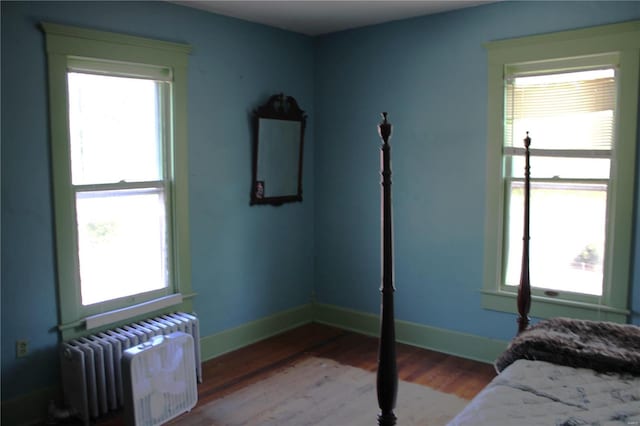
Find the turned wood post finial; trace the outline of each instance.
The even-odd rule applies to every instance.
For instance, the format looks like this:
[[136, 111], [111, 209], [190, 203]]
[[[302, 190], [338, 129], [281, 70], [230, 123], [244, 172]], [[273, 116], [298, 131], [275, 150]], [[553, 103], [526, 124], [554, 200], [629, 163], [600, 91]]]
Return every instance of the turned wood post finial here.
[[380, 123], [378, 127], [380, 137], [383, 139], [384, 144], [388, 144], [388, 141], [391, 135], [392, 129], [392, 125], [388, 122], [387, 118], [388, 112], [384, 112], [381, 114], [383, 118], [383, 122]]

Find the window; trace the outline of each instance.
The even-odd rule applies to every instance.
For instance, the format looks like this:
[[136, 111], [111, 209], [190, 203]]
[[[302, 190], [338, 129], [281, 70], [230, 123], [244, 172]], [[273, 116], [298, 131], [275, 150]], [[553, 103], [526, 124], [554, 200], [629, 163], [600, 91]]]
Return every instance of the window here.
[[55, 217], [62, 338], [81, 334], [89, 329], [124, 321], [169, 307], [189, 310], [191, 293], [188, 234], [187, 155], [185, 96], [188, 46], [43, 23], [46, 34], [49, 65]]
[[505, 184], [505, 255], [506, 271], [504, 285], [515, 287], [519, 284], [522, 249], [523, 215], [524, 149], [517, 139], [529, 133], [533, 137], [531, 164], [531, 211], [530, 270], [533, 287], [547, 289], [546, 294], [557, 292], [570, 292], [579, 295], [602, 296], [606, 226], [607, 198], [615, 117], [616, 81], [614, 68], [605, 63], [602, 69], [576, 71], [527, 74], [507, 73], [505, 81], [505, 132], [503, 152]]
[[638, 22], [489, 43], [489, 136], [485, 275], [483, 307], [515, 313], [515, 297], [520, 276], [523, 223], [524, 140], [528, 131], [531, 138], [531, 212], [530, 269], [533, 301], [531, 315], [542, 317], [562, 315], [624, 322], [628, 313], [628, 297], [631, 250], [632, 210], [638, 93], [638, 70], [640, 26]]

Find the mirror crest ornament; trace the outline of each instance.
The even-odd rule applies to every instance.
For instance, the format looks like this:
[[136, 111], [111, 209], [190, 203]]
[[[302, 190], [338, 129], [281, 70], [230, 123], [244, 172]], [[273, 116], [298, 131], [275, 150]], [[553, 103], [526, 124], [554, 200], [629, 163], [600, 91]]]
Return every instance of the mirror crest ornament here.
[[254, 132], [251, 204], [266, 204], [279, 205], [289, 202], [302, 201], [302, 174], [304, 133], [306, 125], [306, 115], [293, 97], [282, 94], [277, 94], [270, 97], [268, 101], [253, 111], [253, 127]]

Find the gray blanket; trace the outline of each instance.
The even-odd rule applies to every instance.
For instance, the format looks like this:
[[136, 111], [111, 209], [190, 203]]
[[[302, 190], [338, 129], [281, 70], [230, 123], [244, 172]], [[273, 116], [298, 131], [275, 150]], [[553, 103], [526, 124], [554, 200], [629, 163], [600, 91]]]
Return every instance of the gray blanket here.
[[633, 325], [596, 321], [579, 320], [564, 318], [555, 318], [539, 322], [513, 339], [506, 351], [496, 360], [495, 365], [498, 373], [518, 359], [539, 360], [579, 368], [587, 368], [603, 373], [625, 373], [635, 375], [640, 375], [640, 327]]

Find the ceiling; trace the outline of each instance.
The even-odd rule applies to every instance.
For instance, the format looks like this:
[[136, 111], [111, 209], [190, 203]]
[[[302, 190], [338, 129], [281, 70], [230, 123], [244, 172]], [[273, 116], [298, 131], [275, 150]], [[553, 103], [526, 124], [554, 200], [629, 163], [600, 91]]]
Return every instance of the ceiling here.
[[203, 0], [173, 0], [174, 3], [244, 20], [263, 24], [291, 31], [313, 36], [418, 16], [432, 14], [491, 3], [496, 0], [451, 0], [445, 1], [425, 0], [399, 1], [387, 0], [360, 1], [342, 0], [238, 0], [233, 1]]

